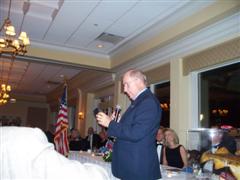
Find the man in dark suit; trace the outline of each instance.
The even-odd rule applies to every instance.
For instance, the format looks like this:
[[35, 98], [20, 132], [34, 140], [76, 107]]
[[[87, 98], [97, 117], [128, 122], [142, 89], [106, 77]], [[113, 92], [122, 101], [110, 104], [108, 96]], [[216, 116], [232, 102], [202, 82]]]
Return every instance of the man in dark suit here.
[[156, 139], [157, 155], [158, 153], [159, 163], [162, 164], [163, 164], [163, 157], [164, 141], [164, 137], [165, 139], [164, 135], [164, 131], [165, 131], [164, 127], [161, 126], [158, 130], [157, 132]]
[[225, 147], [230, 153], [235, 154], [236, 150], [236, 142], [233, 137], [229, 136], [228, 133], [220, 129], [215, 129], [215, 132], [211, 134], [213, 134], [211, 139], [212, 143], [211, 151], [214, 153], [218, 150], [216, 149], [222, 148], [220, 147]]
[[82, 139], [78, 130], [79, 129], [73, 128], [72, 128], [70, 132], [71, 132], [71, 135], [69, 141], [69, 149], [73, 151], [78, 151], [82, 150]]
[[94, 150], [95, 150], [99, 148], [100, 144], [100, 140], [101, 140], [98, 134], [94, 133], [94, 131], [93, 127], [89, 127], [88, 130], [88, 134], [85, 139], [85, 144], [83, 150], [89, 150], [87, 149]]
[[156, 140], [155, 142], [156, 133], [160, 125], [161, 111], [159, 102], [147, 87], [146, 77], [140, 70], [129, 70], [124, 74], [123, 79], [124, 92], [128, 95], [132, 102], [131, 104], [121, 118], [119, 122], [113, 121], [115, 114], [113, 114], [111, 118], [102, 112], [98, 113], [96, 117], [99, 124], [105, 127], [108, 127], [108, 136], [113, 136], [116, 138], [113, 149], [112, 164], [112, 171], [113, 175], [123, 180], [155, 180], [161, 178], [159, 163], [156, 148]]
[[236, 142], [234, 138], [230, 136], [229, 136], [227, 132], [221, 129], [212, 128], [211, 130], [210, 128], [210, 135], [207, 136], [210, 136], [209, 139], [205, 138], [208, 140], [208, 143], [204, 143], [207, 144], [206, 146], [202, 148], [202, 152], [209, 150], [213, 153], [214, 153], [219, 149], [223, 147], [225, 147], [230, 153], [235, 154], [235, 153], [237, 149]]

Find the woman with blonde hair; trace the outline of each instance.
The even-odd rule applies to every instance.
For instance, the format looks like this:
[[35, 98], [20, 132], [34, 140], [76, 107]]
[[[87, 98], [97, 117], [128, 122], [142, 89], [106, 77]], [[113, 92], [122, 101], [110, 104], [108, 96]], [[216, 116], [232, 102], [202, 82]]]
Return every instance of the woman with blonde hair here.
[[169, 129], [166, 129], [164, 134], [165, 136], [165, 141], [166, 145], [163, 151], [163, 164], [166, 165], [179, 168], [187, 167], [187, 153], [183, 145], [179, 144], [179, 139], [176, 133], [173, 129], [167, 128]]

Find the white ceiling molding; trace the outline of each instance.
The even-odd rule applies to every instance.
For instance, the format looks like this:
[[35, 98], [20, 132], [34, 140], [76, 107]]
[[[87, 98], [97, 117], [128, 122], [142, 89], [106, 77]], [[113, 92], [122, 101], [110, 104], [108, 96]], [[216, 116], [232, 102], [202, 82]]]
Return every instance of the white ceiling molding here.
[[89, 51], [86, 49], [77, 49], [73, 47], [69, 47], [57, 45], [52, 45], [51, 43], [45, 44], [41, 42], [34, 41], [31, 45], [34, 47], [39, 48], [49, 49], [57, 51], [62, 51], [72, 53], [87, 55], [100, 58], [104, 58], [108, 59], [111, 57], [108, 55], [102, 54], [96, 53], [98, 52]]
[[178, 59], [191, 54], [198, 52], [202, 50], [216, 45], [235, 38], [240, 37], [240, 30], [239, 25], [240, 13], [238, 12], [233, 15], [222, 20], [216, 23], [201, 30], [174, 42], [169, 44], [154, 51], [138, 58], [133, 60], [132, 61], [114, 69], [118, 73], [117, 76], [121, 76], [126, 70], [132, 68], [136, 68], [141, 69], [145, 71], [149, 70], [171, 61], [173, 59]]

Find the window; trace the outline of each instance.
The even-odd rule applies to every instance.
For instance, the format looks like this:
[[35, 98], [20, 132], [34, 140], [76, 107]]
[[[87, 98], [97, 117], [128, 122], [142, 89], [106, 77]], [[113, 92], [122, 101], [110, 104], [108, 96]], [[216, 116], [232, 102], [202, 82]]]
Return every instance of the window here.
[[240, 62], [233, 64], [211, 70], [203, 72], [199, 74], [200, 89], [200, 96], [199, 100], [200, 106], [200, 126], [207, 128], [214, 126], [229, 125], [233, 126], [240, 129]]
[[167, 82], [156, 84], [154, 86], [154, 93], [158, 99], [160, 103], [161, 107], [163, 111], [162, 112], [162, 116], [160, 125], [165, 127], [169, 127], [170, 123], [169, 124], [170, 120], [170, 83], [169, 81]]

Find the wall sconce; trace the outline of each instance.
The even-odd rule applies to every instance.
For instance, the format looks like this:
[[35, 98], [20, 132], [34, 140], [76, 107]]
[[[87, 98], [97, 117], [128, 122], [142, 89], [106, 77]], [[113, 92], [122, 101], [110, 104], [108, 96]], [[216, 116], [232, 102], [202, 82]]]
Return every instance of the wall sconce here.
[[83, 120], [84, 119], [84, 115], [83, 112], [79, 112], [78, 115], [79, 120]]

